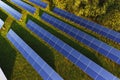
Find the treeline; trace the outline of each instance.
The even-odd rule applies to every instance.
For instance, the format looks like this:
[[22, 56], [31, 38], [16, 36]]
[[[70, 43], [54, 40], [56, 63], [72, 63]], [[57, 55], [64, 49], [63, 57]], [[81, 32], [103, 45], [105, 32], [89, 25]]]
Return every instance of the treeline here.
[[52, 7], [56, 6], [60, 8], [68, 11], [78, 16], [82, 16], [86, 18], [88, 18], [96, 22], [105, 26], [113, 29], [118, 31], [119, 30], [120, 32], [120, 0], [47, 0], [50, 2], [50, 6]]

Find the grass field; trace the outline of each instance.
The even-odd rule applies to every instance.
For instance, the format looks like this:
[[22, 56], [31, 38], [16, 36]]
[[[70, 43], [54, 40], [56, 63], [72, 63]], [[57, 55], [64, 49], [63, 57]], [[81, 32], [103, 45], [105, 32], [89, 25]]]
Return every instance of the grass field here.
[[[26, 22], [30, 19], [32, 20], [45, 29], [54, 35], [68, 44], [72, 47], [80, 52], [84, 55], [89, 58], [93, 61], [107, 70], [116, 76], [120, 78], [120, 65], [117, 64], [105, 57], [101, 55], [97, 52], [92, 49], [81, 43], [76, 40], [58, 29], [42, 20], [41, 19], [40, 17], [43, 12], [45, 12], [77, 28], [85, 32], [110, 45], [116, 47], [114, 48], [120, 49], [120, 45], [110, 40], [109, 40], [102, 36], [89, 30], [82, 27], [57, 15], [53, 13], [48, 9], [50, 9], [49, 5], [46, 9], [44, 9], [26, 0], [23, 1], [26, 2], [35, 7], [37, 10], [34, 15], [26, 11], [22, 8], [7, 0], [5, 2], [12, 7], [23, 14], [22, 17], [21, 21], [18, 21], [16, 20], [10, 15], [6, 12], [0, 8], [0, 18], [4, 20], [5, 22], [4, 26], [3, 27], [0, 31], [0, 66], [3, 70], [8, 80], [42, 80], [42, 79], [32, 67], [25, 59], [17, 50], [8, 40], [6, 37], [6, 35], [9, 30], [9, 29], [13, 29], [32, 49], [36, 52], [37, 52], [39, 56], [43, 58], [58, 74], [66, 80], [92, 80], [89, 76], [85, 74], [82, 70], [77, 67], [58, 52], [40, 38], [29, 30], [26, 26]], [[48, 3], [46, 0], [42, 0], [44, 1]]]

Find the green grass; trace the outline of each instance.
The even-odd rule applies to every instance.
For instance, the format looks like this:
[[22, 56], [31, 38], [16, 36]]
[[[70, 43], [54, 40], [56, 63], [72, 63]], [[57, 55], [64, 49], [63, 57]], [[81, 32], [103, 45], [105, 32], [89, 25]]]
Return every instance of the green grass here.
[[[38, 53], [38, 55], [40, 55], [50, 66], [54, 69], [63, 77], [64, 77], [65, 80], [69, 79], [73, 80], [77, 80], [81, 79], [85, 77], [85, 79], [89, 79], [90, 80], [90, 79], [87, 75], [83, 76], [80, 76], [81, 72], [82, 74], [86, 74], [79, 69], [79, 68], [74, 65], [59, 53], [57, 52], [52, 48], [40, 39], [40, 40], [36, 38], [37, 36], [35, 38], [34, 34], [30, 33], [29, 30], [27, 30], [18, 24], [14, 22], [12, 25], [12, 29], [27, 43], [30, 47]], [[79, 78], [77, 77], [78, 75], [78, 73], [80, 77]], [[68, 76], [65, 75], [67, 74]]]
[[4, 12], [0, 10], [0, 18], [4, 21], [7, 19], [8, 15], [4, 13]]
[[[112, 61], [111, 61], [107, 58], [96, 52], [90, 48], [89, 48], [86, 46], [73, 39], [72, 40], [68, 37], [67, 37], [64, 35], [62, 34], [64, 33], [56, 29], [53, 30], [51, 26], [49, 24], [47, 25], [44, 24], [31, 16], [29, 16], [29, 18], [41, 26], [45, 29], [53, 34], [68, 44], [83, 54], [95, 62], [101, 66], [115, 75], [119, 77], [120, 77], [119, 73], [120, 67], [119, 69], [119, 65], [118, 65]], [[115, 70], [117, 69], [118, 71]], [[116, 69], [114, 69], [115, 67]]]
[[59, 74], [66, 80], [93, 80], [88, 76], [81, 70], [63, 56], [49, 45], [36, 35], [29, 30], [25, 25], [27, 22], [29, 18], [45, 29], [68, 44], [84, 55], [92, 60], [116, 76], [120, 78], [120, 65], [118, 65], [105, 57], [101, 55], [95, 51], [81, 43], [76, 40], [63, 32], [54, 27], [42, 20], [41, 20], [40, 16], [41, 16], [43, 12], [45, 12], [67, 23], [97, 38], [98, 39], [108, 43], [108, 44], [120, 49], [120, 45], [117, 44], [99, 35], [94, 33], [89, 30], [77, 25], [78, 24], [76, 24], [57, 15], [46, 9], [41, 8], [31, 3], [26, 0], [23, 0], [26, 2], [34, 6], [37, 10], [35, 14], [34, 15], [30, 13], [8, 1], [5, 2], [10, 5], [17, 10], [21, 12], [22, 12], [23, 15], [21, 21], [14, 20], [12, 17], [2, 10], [0, 10], [0, 18], [2, 18], [5, 22], [5, 26], [4, 24], [5, 30], [0, 30], [0, 45], [3, 45], [1, 46], [0, 47], [0, 68], [1, 66], [3, 70], [8, 79], [9, 80], [42, 80], [40, 76], [37, 73], [31, 66], [22, 56], [15, 48], [7, 39], [6, 36], [7, 33], [10, 28], [14, 30], [32, 49], [41, 57]]
[[[41, 80], [41, 79], [34, 69], [29, 65], [31, 64], [28, 64], [28, 63], [16, 49], [15, 51], [15, 48], [11, 45], [10, 44], [7, 39], [1, 36], [0, 37], [0, 44], [3, 46], [0, 46], [0, 66], [3, 70], [8, 80], [16, 80], [20, 79], [23, 80]], [[34, 78], [33, 76], [34, 74]], [[28, 74], [29, 73], [31, 74]]]
[[39, 12], [40, 10], [39, 14], [41, 17], [42, 13], [46, 12], [44, 13], [46, 13], [52, 16], [53, 16], [58, 19], [76, 28], [94, 37], [97, 39], [102, 41], [108, 44], [109, 45], [114, 47], [120, 50], [120, 45], [117, 43], [111, 40], [106, 38], [106, 37], [103, 36], [98, 34], [98, 33], [92, 31], [82, 26], [80, 26], [80, 25], [73, 22], [67, 19], [65, 19], [65, 18], [58, 15], [50, 11], [46, 11], [45, 9], [40, 9]]
[[[10, 79], [10, 78], [12, 74], [13, 69], [16, 57], [16, 52], [10, 45], [7, 41], [6, 39], [1, 36], [0, 37], [0, 44], [3, 46], [0, 46], [0, 65], [2, 68], [8, 79]], [[7, 72], [8, 70], [9, 72], [10, 73]]]

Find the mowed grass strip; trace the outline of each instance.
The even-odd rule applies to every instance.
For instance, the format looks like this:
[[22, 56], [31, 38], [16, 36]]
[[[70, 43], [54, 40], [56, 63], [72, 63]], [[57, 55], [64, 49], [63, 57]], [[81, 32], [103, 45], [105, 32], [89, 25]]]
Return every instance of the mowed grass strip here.
[[[5, 11], [0, 10], [0, 16], [1, 14], [0, 18], [4, 21], [5, 21], [5, 23], [3, 27], [5, 28], [3, 29], [1, 29], [0, 32], [0, 66], [3, 70], [8, 80], [20, 80], [18, 79], [25, 80], [42, 80], [42, 79], [36, 72], [32, 67], [23, 57], [8, 40], [6, 37], [7, 32], [10, 27], [11, 23], [14, 20], [10, 17], [12, 16], [8, 16]], [[34, 74], [34, 78], [33, 76]]]
[[90, 48], [79, 42], [73, 38], [65, 34], [63, 34], [65, 33], [57, 29], [49, 24], [45, 22], [40, 21], [33, 17], [29, 15], [28, 16], [26, 20], [26, 23], [28, 19], [31, 19], [32, 20], [45, 29], [57, 37], [62, 40], [69, 45], [80, 52], [87, 57], [99, 65], [113, 74], [118, 77], [120, 77], [119, 70], [120, 72], [120, 65], [119, 65], [107, 58], [108, 57], [103, 56], [97, 52]]
[[3, 70], [8, 80], [42, 80], [40, 77], [32, 67], [23, 57], [15, 48], [4, 36], [3, 38], [0, 34], [0, 45], [3, 45], [1, 46], [0, 47], [0, 66]]
[[[48, 63], [52, 66], [53, 65], [53, 69], [55, 64], [55, 68], [58, 73], [59, 71], [60, 76], [61, 74], [62, 76], [65, 80], [71, 79], [70, 80], [88, 80], [92, 79], [90, 78], [83, 73], [84, 72], [79, 72], [79, 68], [75, 69], [77, 68], [72, 64], [68, 64], [71, 63], [67, 60], [62, 58], [64, 58], [64, 57], [60, 55], [55, 57], [54, 55], [54, 62], [55, 60], [54, 65], [51, 61], [51, 64], [50, 62]], [[102, 66], [109, 71], [115, 75], [118, 75], [116, 76], [120, 77], [120, 73], [119, 75], [120, 70], [119, 65], [117, 65], [104, 57], [100, 55], [94, 51], [80, 43], [78, 44], [78, 43], [76, 40], [75, 42], [76, 43], [79, 45], [74, 44], [74, 43], [71, 43], [72, 44], [71, 46], [75, 48], [76, 49], [81, 52], [81, 49], [83, 53], [84, 51], [84, 55], [85, 55], [94, 61], [98, 64]], [[70, 46], [70, 43], [71, 41], [68, 41], [72, 39], [68, 38], [68, 37], [62, 35], [62, 36], [60, 35], [59, 34], [61, 34], [61, 32], [60, 31], [56, 31], [58, 34], [55, 35], [58, 35], [62, 37], [60, 39], [64, 40], [63, 38], [65, 38], [65, 40], [66, 42], [67, 40]], [[33, 77], [37, 79], [29, 78], [30, 79], [22, 78], [20, 77], [15, 79], [15, 76], [13, 76], [12, 80], [20, 79], [25, 80], [40, 80], [36, 78], [39, 78], [35, 76]], [[54, 30], [56, 29], [51, 30], [53, 29], [49, 29], [52, 27], [48, 26], [49, 24], [46, 23], [46, 25], [42, 23], [41, 23], [38, 22], [40, 21], [36, 21], [35, 19], [36, 23], [40, 23], [38, 24], [41, 25], [43, 25], [50, 28], [48, 28], [48, 31], [52, 31], [50, 32], [54, 31], [52, 32], [55, 33]], [[58, 17], [57, 15], [55, 16], [59, 18], [58, 19], [62, 20], [66, 22], [66, 21], [65, 19]], [[107, 41], [107, 39], [104, 39], [105, 41], [106, 42], [112, 45], [111, 43], [112, 43], [111, 41]], [[102, 37], [101, 37], [95, 34], [95, 36], [98, 38], [102, 39], [104, 38]], [[53, 51], [55, 55], [59, 53], [57, 52], [52, 49], [52, 51]], [[89, 30], [83, 29], [87, 31], [85, 32], [89, 31], [89, 34], [91, 34], [91, 32]], [[34, 34], [28, 31], [29, 36], [30, 34], [34, 35]], [[52, 12], [48, 11], [45, 11], [49, 13], [50, 13], [54, 15]], [[73, 25], [75, 24], [69, 21], [67, 21], [70, 24], [74, 24]], [[22, 26], [18, 26], [16, 25], [18, 24], [14, 24], [18, 27], [15, 28], [21, 27]], [[47, 50], [45, 49], [50, 48], [51, 51], [51, 48], [47, 46], [48, 47], [43, 50]], [[15, 70], [18, 71], [17, 73], [18, 73], [20, 72], [19, 71], [19, 70], [15, 69], [13, 70]], [[19, 33], [21, 33], [21, 30], [18, 29]], [[43, 45], [47, 45], [43, 42], [42, 43]], [[24, 33], [24, 37], [28, 38], [25, 35]], [[94, 55], [91, 55], [91, 53], [96, 55], [92, 56]], [[25, 73], [26, 76], [28, 74], [29, 76], [28, 72], [27, 74]], [[72, 41], [73, 42], [74, 42], [74, 40], [73, 38]], [[80, 45], [83, 47], [82, 49], [80, 46]], [[57, 60], [59, 60], [59, 62], [55, 61]], [[15, 73], [16, 75], [16, 73], [15, 71], [12, 72]], [[30, 38], [28, 39], [32, 39], [34, 38]], [[115, 44], [114, 44], [115, 46], [117, 45]], [[62, 65], [65, 65], [63, 66], [62, 68]], [[65, 66], [67, 66], [68, 67], [64, 67]], [[92, 33], [93, 34], [94, 36], [94, 33]], [[67, 63], [62, 63], [65, 62]], [[19, 66], [21, 67], [20, 64]], [[61, 67], [59, 68], [60, 65]], [[76, 69], [77, 71], [77, 69], [78, 69], [78, 70], [77, 72]], [[45, 29], [47, 29], [46, 27]], [[21, 59], [20, 57], [19, 59]], [[71, 68], [72, 66], [72, 70]], [[23, 73], [21, 72], [19, 73]], [[26, 32], [26, 29], [25, 30]], [[65, 70], [66, 69], [68, 70]], [[19, 74], [17, 75], [18, 76]]]
[[[13, 46], [13, 45], [11, 46], [10, 44], [6, 41], [4, 45], [8, 44], [9, 45], [10, 45], [10, 48], [12, 48], [15, 52], [17, 57], [16, 58], [14, 61], [14, 65], [10, 68], [14, 69], [10, 72], [12, 73], [8, 72], [11, 70], [7, 70], [6, 73], [6, 74], [10, 74], [7, 76], [9, 76], [8, 80], [16, 80], [20, 79], [25, 80], [41, 80], [41, 79], [34, 69], [30, 66], [22, 56]], [[83, 79], [84, 80], [84, 79], [91, 80], [91, 78], [89, 77], [77, 67], [67, 60], [63, 56], [59, 54], [59, 55], [56, 56], [54, 61], [56, 62], [52, 63], [52, 59], [48, 62], [51, 62], [51, 65], [55, 64], [57, 66], [53, 67], [56, 68], [57, 71], [62, 75], [65, 80], [71, 79], [72, 80], [79, 80]], [[41, 50], [44, 49], [43, 50], [43, 52], [47, 50], [46, 48], [41, 48]], [[54, 53], [58, 54], [59, 53], [53, 50], [54, 52]], [[6, 65], [8, 64], [4, 64], [3, 67]], [[43, 45], [45, 44], [43, 44], [41, 47], [45, 46]], [[6, 28], [8, 25], [5, 25]], [[10, 51], [9, 48], [8, 51]], [[48, 52], [50, 52], [49, 50]], [[7, 51], [6, 53], [8, 53]], [[6, 32], [5, 33], [6, 35]]]
[[14, 22], [11, 26], [13, 27], [11, 27], [26, 43], [34, 50], [39, 54], [37, 55], [39, 55], [57, 72], [66, 80], [82, 80], [80, 79], [87, 80], [93, 80], [88, 76], [81, 70], [72, 63], [69, 61], [63, 56], [52, 48], [37, 36], [36, 35], [32, 33], [28, 30], [24, 28], [20, 25], [18, 23]]

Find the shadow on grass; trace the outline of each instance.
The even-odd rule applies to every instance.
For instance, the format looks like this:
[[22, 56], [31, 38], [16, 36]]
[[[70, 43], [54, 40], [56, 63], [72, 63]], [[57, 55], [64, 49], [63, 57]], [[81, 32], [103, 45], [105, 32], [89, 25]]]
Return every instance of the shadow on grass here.
[[16, 52], [7, 41], [6, 39], [1, 36], [0, 37], [0, 66], [5, 74], [8, 80], [12, 80], [11, 79], [12, 74], [15, 61], [16, 57]]
[[[30, 19], [45, 29], [51, 33], [55, 36], [57, 37], [72, 47], [77, 50], [90, 59], [96, 63], [102, 66], [102, 63], [99, 61], [98, 56], [97, 56], [89, 50], [86, 48], [80, 45], [71, 39], [68, 38], [64, 35], [60, 33], [59, 33], [55, 30], [54, 30], [48, 26], [43, 23], [39, 21], [33, 17], [29, 15], [28, 15], [26, 20], [26, 24], [29, 19]], [[101, 55], [100, 54], [100, 56], [101, 56]]]
[[[116, 63], [115, 66], [112, 65], [114, 65], [114, 62], [109, 62], [109, 59], [102, 55], [96, 52], [92, 49], [87, 46], [86, 46], [83, 44], [82, 43], [78, 44], [78, 42], [73, 40], [69, 38], [67, 38], [69, 37], [64, 35], [66, 34], [60, 33], [56, 30], [55, 30], [50, 26], [44, 24], [46, 23], [43, 23], [33, 17], [29, 15], [28, 14], [26, 21], [26, 22], [30, 19], [42, 27], [49, 32], [53, 34], [53, 35], [57, 37], [72, 47], [78, 51], [82, 53], [81, 54], [85, 55], [87, 57], [97, 64], [104, 68], [105, 69], [118, 76], [119, 76], [119, 75], [118, 71], [114, 70], [111, 70], [111, 68], [109, 66], [113, 66], [112, 67], [117, 67], [115, 68], [119, 69], [118, 65]], [[108, 64], [110, 65], [108, 66], [105, 65], [108, 63], [110, 63]]]
[[17, 34], [18, 35], [33, 49], [40, 57], [41, 57], [53, 68], [55, 69], [54, 60], [54, 55], [52, 51], [43, 43], [38, 39], [32, 35], [31, 36], [30, 32], [23, 28], [22, 26], [15, 22], [13, 22], [11, 26], [13, 27], [11, 27]]
[[50, 4], [50, 10], [54, 10], [52, 9], [56, 6], [55, 5], [53, 0], [49, 0], [50, 2], [49, 6]]
[[7, 19], [8, 15], [4, 13], [4, 12], [0, 10], [0, 18], [4, 21]]

